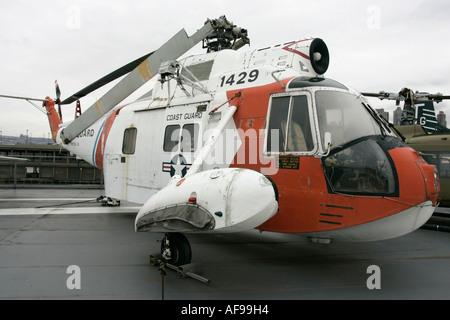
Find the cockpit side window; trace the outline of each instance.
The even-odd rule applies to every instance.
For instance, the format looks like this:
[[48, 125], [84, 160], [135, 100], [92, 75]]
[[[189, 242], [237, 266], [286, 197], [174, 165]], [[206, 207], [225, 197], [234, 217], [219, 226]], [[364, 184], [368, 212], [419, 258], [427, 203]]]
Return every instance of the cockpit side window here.
[[307, 95], [290, 96], [273, 97], [270, 113], [268, 129], [267, 152], [276, 153], [309, 152], [315, 148], [313, 143], [309, 113], [309, 107]]
[[309, 116], [308, 103], [307, 97], [303, 95], [292, 97], [292, 107], [290, 120], [289, 122], [286, 149], [286, 151], [310, 151], [313, 149], [313, 145], [310, 122]]
[[268, 139], [267, 150], [270, 152], [279, 152], [285, 150], [285, 135], [287, 127], [287, 122], [289, 110], [290, 97], [278, 97], [272, 99], [272, 106], [270, 116], [270, 120], [268, 128]]

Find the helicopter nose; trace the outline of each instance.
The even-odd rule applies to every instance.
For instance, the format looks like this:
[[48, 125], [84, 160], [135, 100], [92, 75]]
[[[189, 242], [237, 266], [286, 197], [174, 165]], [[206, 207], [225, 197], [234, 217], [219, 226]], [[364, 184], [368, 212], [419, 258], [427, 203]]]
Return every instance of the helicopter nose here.
[[440, 185], [438, 173], [437, 168], [433, 165], [428, 164], [426, 161], [420, 158], [416, 163], [419, 169], [423, 176], [425, 185], [427, 200], [431, 200], [433, 203], [437, 203], [438, 199], [438, 195], [440, 190]]
[[415, 204], [426, 201], [431, 201], [434, 207], [438, 204], [438, 197], [440, 189], [440, 184], [436, 167], [427, 163], [419, 154], [418, 152], [410, 148], [398, 148], [390, 151], [391, 155], [393, 158], [398, 172], [400, 188], [400, 199], [402, 199], [406, 202]]

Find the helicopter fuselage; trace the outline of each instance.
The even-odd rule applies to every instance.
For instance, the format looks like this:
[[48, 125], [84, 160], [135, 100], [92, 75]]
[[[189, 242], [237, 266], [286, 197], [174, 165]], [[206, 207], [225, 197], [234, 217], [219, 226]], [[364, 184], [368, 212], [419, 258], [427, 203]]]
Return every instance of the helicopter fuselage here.
[[[310, 58], [302, 52], [301, 41], [243, 54], [228, 50], [190, 57], [169, 66], [178, 69], [174, 72], [162, 72], [150, 98], [116, 107], [68, 144], [64, 144], [58, 134], [54, 135], [57, 141], [70, 151], [104, 171], [106, 196], [143, 204], [168, 185], [174, 177], [185, 177], [192, 168], [207, 141], [216, 135], [214, 145], [195, 170], [202, 172], [235, 168], [257, 171], [272, 182], [278, 208], [255, 227], [262, 231], [304, 233], [319, 242], [334, 238], [359, 241], [387, 239], [410, 232], [418, 228], [429, 219], [436, 205], [439, 186], [434, 166], [428, 164], [412, 149], [400, 141], [360, 94], [338, 82], [324, 78], [312, 70]], [[203, 195], [207, 204], [218, 200], [203, 194], [194, 199], [199, 204]], [[251, 207], [262, 200], [257, 198], [240, 199]], [[236, 108], [229, 122], [223, 121], [231, 105]], [[220, 224], [222, 212], [216, 211], [214, 217], [216, 225]], [[224, 126], [220, 132], [215, 131], [219, 123]]]

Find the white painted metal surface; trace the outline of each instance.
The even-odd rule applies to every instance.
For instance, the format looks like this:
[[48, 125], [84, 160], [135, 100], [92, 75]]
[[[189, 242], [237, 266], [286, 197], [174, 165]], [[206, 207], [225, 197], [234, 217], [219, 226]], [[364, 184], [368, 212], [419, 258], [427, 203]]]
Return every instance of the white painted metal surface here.
[[[174, 177], [167, 187], [157, 193], [147, 201], [137, 215], [135, 222], [137, 231], [151, 231], [153, 227], [159, 231], [181, 231], [185, 232], [208, 231], [231, 232], [250, 230], [258, 226], [270, 218], [277, 212], [278, 206], [274, 189], [271, 183], [265, 176], [258, 172], [246, 169], [230, 168], [204, 171], [185, 178]], [[197, 219], [205, 222], [199, 227]], [[185, 213], [191, 208], [195, 213]], [[177, 224], [183, 220], [183, 225]]]

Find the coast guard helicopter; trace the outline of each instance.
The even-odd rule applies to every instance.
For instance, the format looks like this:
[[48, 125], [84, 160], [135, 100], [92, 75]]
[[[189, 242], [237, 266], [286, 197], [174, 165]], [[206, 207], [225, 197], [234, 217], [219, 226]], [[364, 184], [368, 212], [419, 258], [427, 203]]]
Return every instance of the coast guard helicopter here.
[[[357, 241], [381, 240], [403, 235], [417, 229], [429, 219], [437, 204], [439, 184], [435, 167], [426, 163], [416, 152], [397, 138], [388, 125], [359, 93], [341, 83], [324, 77], [329, 64], [329, 53], [325, 42], [318, 38], [295, 41], [243, 52], [237, 50], [249, 43], [247, 31], [234, 25], [224, 16], [210, 20], [189, 38], [183, 29], [157, 50], [115, 71], [65, 100], [61, 101], [58, 86], [56, 99], [46, 98], [44, 103], [55, 142], [104, 171], [105, 195], [113, 199], [121, 199], [143, 204], [135, 219], [135, 231], [165, 233], [160, 252], [175, 266], [191, 262], [191, 248], [184, 233], [236, 232], [254, 229], [264, 231], [305, 234], [313, 242], [326, 243], [334, 239]], [[64, 123], [55, 107], [74, 102], [104, 84], [125, 74], [124, 78], [93, 105], [71, 122]], [[118, 104], [155, 75], [158, 79], [151, 93], [135, 102], [123, 105]], [[207, 53], [179, 58], [200, 41]]]

